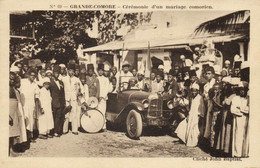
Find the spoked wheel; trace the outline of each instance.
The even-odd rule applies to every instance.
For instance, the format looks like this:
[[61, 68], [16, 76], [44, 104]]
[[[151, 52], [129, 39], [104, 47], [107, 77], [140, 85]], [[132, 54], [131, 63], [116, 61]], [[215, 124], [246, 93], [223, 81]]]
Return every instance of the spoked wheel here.
[[126, 124], [127, 132], [128, 136], [133, 139], [137, 139], [141, 136], [142, 132], [142, 119], [140, 114], [135, 110], [131, 110], [128, 115], [126, 120]]

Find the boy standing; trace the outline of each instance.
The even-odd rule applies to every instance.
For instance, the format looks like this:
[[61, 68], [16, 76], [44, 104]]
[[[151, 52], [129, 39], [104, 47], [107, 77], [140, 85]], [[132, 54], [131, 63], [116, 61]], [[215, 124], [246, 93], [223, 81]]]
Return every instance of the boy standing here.
[[49, 88], [50, 86], [50, 79], [48, 78], [44, 78], [43, 81], [43, 86], [40, 90], [39, 99], [41, 103], [41, 107], [42, 109], [41, 116], [40, 114], [38, 119], [39, 125], [39, 138], [44, 139], [50, 138], [54, 137], [50, 134], [50, 130], [53, 129], [54, 125], [51, 104], [52, 106], [52, 100]]

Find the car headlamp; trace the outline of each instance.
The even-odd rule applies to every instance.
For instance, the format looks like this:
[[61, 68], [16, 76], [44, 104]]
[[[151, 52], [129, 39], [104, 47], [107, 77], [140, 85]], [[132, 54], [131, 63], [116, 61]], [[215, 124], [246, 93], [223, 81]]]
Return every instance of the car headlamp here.
[[149, 101], [146, 99], [142, 101], [142, 103], [145, 109], [149, 107]]

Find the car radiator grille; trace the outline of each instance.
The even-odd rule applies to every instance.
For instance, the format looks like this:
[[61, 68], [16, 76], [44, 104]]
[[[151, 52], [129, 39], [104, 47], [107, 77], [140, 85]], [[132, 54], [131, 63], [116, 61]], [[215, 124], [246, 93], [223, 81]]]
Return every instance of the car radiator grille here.
[[148, 116], [157, 117], [161, 117], [162, 115], [162, 105], [163, 101], [159, 99], [154, 99], [150, 101], [150, 105], [148, 111]]

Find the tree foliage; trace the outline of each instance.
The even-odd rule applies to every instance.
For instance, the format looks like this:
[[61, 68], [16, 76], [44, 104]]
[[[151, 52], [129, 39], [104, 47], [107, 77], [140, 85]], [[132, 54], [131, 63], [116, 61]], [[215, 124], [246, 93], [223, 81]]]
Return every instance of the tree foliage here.
[[[100, 11], [34, 11], [30, 13], [30, 16], [33, 20], [35, 28], [35, 37], [36, 39], [34, 49], [35, 47], [34, 57], [39, 58], [43, 60], [49, 60], [54, 57], [59, 62], [66, 62], [68, 59], [76, 57], [76, 50], [81, 43], [85, 49], [86, 48], [109, 42], [117, 38], [116, 34], [117, 30], [124, 26], [130, 26], [130, 31], [136, 27], [137, 25], [145, 23], [150, 21], [152, 13], [151, 12], [145, 13], [117, 13], [114, 11], [105, 11], [101, 13]], [[98, 19], [98, 37], [94, 39], [88, 36], [87, 29], [93, 29], [93, 23]]]

